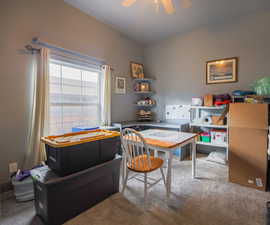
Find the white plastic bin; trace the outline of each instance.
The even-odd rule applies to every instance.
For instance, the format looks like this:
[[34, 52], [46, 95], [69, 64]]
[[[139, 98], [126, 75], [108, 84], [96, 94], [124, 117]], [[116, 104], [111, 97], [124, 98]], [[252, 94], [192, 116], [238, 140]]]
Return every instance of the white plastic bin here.
[[17, 201], [21, 202], [25, 201], [29, 201], [34, 199], [34, 193], [33, 182], [30, 176], [27, 178], [21, 181], [16, 181], [15, 176], [12, 178], [12, 182], [14, 189], [14, 193]]

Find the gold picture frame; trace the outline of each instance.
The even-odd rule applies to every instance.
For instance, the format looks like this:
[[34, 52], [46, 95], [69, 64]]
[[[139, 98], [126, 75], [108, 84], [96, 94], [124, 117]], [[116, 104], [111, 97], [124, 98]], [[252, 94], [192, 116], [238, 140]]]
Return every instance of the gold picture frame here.
[[227, 58], [214, 60], [206, 62], [206, 84], [217, 84], [228, 83], [237, 82], [238, 80], [238, 59], [237, 57], [233, 57], [231, 58]]
[[143, 79], [144, 77], [144, 68], [143, 64], [138, 63], [134, 62], [130, 62], [131, 77], [135, 79]]

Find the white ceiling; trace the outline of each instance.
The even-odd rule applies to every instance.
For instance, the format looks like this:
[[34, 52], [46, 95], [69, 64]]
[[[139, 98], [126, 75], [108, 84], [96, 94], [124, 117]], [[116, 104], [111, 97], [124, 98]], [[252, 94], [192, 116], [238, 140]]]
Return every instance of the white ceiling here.
[[113, 27], [126, 35], [130, 38], [145, 44], [164, 39], [174, 34], [188, 31], [200, 26], [213, 23], [218, 23], [248, 14], [256, 11], [270, 8], [270, 0], [192, 0], [193, 4], [191, 8], [187, 9], [181, 8], [180, 1], [182, 0], [172, 0], [176, 9], [176, 13], [169, 15], [165, 13], [163, 8], [160, 9], [159, 13], [156, 12], [154, 4], [154, 0], [138, 0], [132, 7], [128, 8], [121, 6], [122, 0], [66, 0], [64, 1], [92, 16], [98, 20]]

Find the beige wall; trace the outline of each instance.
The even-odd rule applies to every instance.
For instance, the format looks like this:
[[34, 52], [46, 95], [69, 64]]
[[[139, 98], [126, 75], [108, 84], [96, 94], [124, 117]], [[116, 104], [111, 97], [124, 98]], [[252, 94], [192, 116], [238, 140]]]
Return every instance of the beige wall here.
[[[148, 73], [157, 77], [156, 86], [157, 96], [159, 107], [157, 107], [157, 114], [159, 119], [164, 119], [164, 109], [166, 104], [190, 104], [191, 97], [203, 95], [207, 93], [225, 93], [237, 89], [248, 89], [250, 84], [255, 80], [264, 76], [270, 76], [270, 11], [265, 11], [239, 18], [235, 18], [225, 24], [219, 24], [203, 27], [184, 34], [177, 35], [171, 38], [148, 47], [145, 50], [144, 62]], [[239, 82], [231, 84], [205, 85], [205, 61], [221, 58], [235, 57], [239, 57]]]
[[[31, 56], [21, 53], [24, 45], [28, 43], [32, 37], [38, 36], [45, 41], [69, 49], [81, 52], [85, 54], [106, 60], [108, 64], [115, 68], [115, 75], [128, 76], [130, 60], [141, 62], [143, 58], [143, 48], [138, 44], [129, 40], [114, 30], [66, 4], [61, 0], [1, 0], [0, 17], [0, 97], [1, 103], [0, 114], [0, 183], [8, 180], [8, 163], [15, 161], [21, 162], [26, 148], [26, 139], [29, 110], [29, 66]], [[247, 89], [252, 82], [259, 77], [270, 76], [270, 31], [269, 27], [270, 15], [269, 10], [237, 19], [233, 19], [225, 24], [207, 26], [181, 35], [177, 35], [171, 38], [148, 47], [144, 49], [144, 62], [146, 66], [147, 73], [157, 77], [156, 88], [158, 104], [157, 110], [159, 119], [164, 119], [164, 104], [189, 104], [192, 96], [198, 96], [208, 93], [222, 93], [237, 89]], [[239, 82], [233, 84], [205, 85], [205, 62], [212, 59], [223, 58], [233, 56], [239, 57]], [[112, 119], [115, 121], [135, 119], [133, 103], [136, 97], [132, 94], [130, 80], [128, 80], [128, 95], [113, 95]]]
[[[142, 61], [142, 47], [136, 43], [129, 40], [116, 31], [63, 2], [63, 0], [1, 0], [0, 15], [0, 75], [1, 79], [0, 84], [0, 97], [1, 101], [0, 114], [0, 183], [8, 180], [8, 163], [15, 161], [21, 162], [26, 148], [26, 139], [29, 110], [29, 66], [31, 56], [20, 52], [25, 44], [29, 43], [32, 38], [36, 36], [47, 42], [69, 49], [74, 50], [95, 57], [103, 59], [115, 69], [114, 75], [123, 76], [128, 76], [129, 72], [129, 61]], [[135, 118], [133, 102], [135, 97], [131, 91], [131, 82], [128, 78], [128, 91], [127, 95], [117, 95], [113, 94], [112, 101], [112, 117], [113, 121], [126, 120], [130, 120]]]

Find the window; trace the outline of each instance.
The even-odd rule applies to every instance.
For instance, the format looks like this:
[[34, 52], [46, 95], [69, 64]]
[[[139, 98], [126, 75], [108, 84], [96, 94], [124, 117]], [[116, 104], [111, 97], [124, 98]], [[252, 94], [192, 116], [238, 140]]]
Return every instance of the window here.
[[82, 126], [96, 126], [100, 124], [101, 106], [100, 96], [101, 79], [101, 75], [99, 70], [86, 66], [82, 66], [52, 59], [50, 62], [50, 104], [49, 108], [50, 124], [50, 135], [60, 134], [64, 133], [71, 132], [73, 127]]

